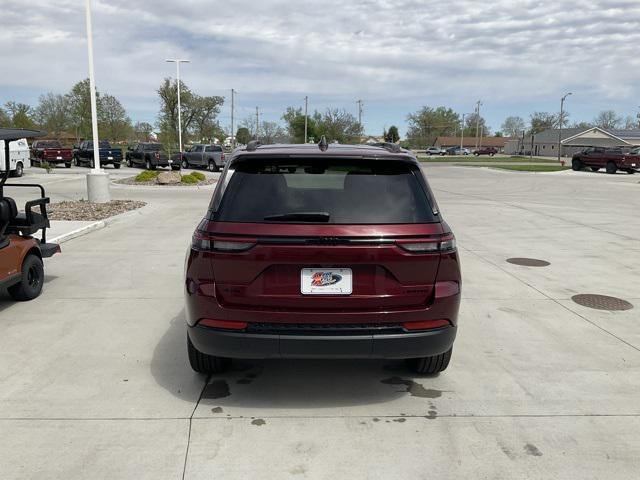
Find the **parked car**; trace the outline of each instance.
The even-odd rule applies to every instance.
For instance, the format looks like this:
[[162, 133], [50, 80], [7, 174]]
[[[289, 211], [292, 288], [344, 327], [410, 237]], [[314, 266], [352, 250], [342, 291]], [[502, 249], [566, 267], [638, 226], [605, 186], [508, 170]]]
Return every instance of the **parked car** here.
[[626, 155], [621, 148], [590, 147], [572, 156], [572, 170], [577, 171], [587, 167], [593, 171], [597, 171], [601, 168], [605, 168], [608, 174], [614, 174], [619, 170], [625, 171], [631, 174], [640, 169], [640, 148], [633, 149]]
[[67, 168], [71, 168], [73, 156], [73, 150], [70, 148], [65, 148], [58, 140], [34, 140], [31, 146], [30, 157], [32, 164], [40, 165], [44, 162], [55, 165], [62, 164]]
[[445, 150], [447, 151], [445, 151], [447, 155], [470, 155], [471, 153], [469, 149], [465, 148], [456, 147], [454, 146], [455, 147], [450, 147]]
[[[9, 158], [9, 172], [10, 176], [18, 177], [22, 177], [25, 168], [31, 167], [30, 158], [30, 153], [28, 143], [25, 137], [17, 140], [9, 142], [10, 151]], [[0, 142], [1, 147], [0, 151], [0, 172], [4, 172], [6, 168], [4, 141]]]
[[206, 168], [212, 172], [216, 172], [223, 168], [225, 163], [225, 155], [222, 146], [218, 145], [198, 144], [194, 144], [184, 151], [181, 155], [182, 168], [188, 168], [195, 167]]
[[433, 155], [444, 155], [445, 153], [445, 151], [438, 147], [428, 147], [427, 149], [426, 147], [425, 153], [430, 156]]
[[180, 163], [175, 161], [164, 152], [162, 144], [158, 143], [143, 142], [139, 142], [128, 148], [125, 155], [127, 167], [143, 167], [149, 170], [154, 170], [158, 167], [169, 167], [173, 170], [178, 170], [180, 167]]
[[494, 156], [498, 151], [496, 148], [492, 147], [481, 147], [473, 151], [474, 156], [485, 155]]
[[207, 373], [223, 371], [229, 358], [381, 358], [408, 359], [413, 368], [420, 373], [435, 373], [447, 369], [456, 333], [461, 286], [461, 276], [454, 235], [441, 214], [416, 156], [396, 145], [383, 147], [328, 144], [259, 146], [252, 141], [245, 149], [236, 149], [229, 159], [215, 191], [207, 213], [194, 232], [185, 265], [185, 287], [189, 361], [195, 371]]
[[[99, 150], [100, 166], [108, 165], [110, 164], [116, 169], [120, 168], [122, 160], [122, 152], [120, 148], [113, 148], [108, 141], [99, 141]], [[88, 166], [92, 168], [94, 167], [94, 152], [93, 141], [89, 140], [86, 140], [81, 142], [79, 146], [73, 151], [75, 166]]]

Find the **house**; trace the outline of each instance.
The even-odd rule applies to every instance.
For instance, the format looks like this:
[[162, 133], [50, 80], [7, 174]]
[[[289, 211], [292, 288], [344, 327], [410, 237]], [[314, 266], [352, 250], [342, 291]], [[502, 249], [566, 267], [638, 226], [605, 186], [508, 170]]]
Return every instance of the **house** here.
[[[506, 142], [512, 139], [508, 137], [495, 137], [491, 136], [481, 138], [480, 146], [485, 147], [493, 147], [497, 149], [501, 152], [505, 149]], [[460, 146], [461, 142], [461, 138], [459, 137], [440, 136], [435, 139], [433, 146], [445, 149], [446, 148], [456, 146]], [[473, 150], [478, 146], [476, 143], [476, 137], [465, 137], [462, 139], [463, 147]]]
[[[640, 145], [640, 130], [607, 130], [597, 127], [593, 127], [588, 129], [576, 128], [561, 129], [561, 156], [570, 157], [575, 153], [591, 146], [620, 147], [624, 149], [629, 149]], [[536, 156], [549, 156], [556, 157], [558, 151], [559, 129], [548, 129], [533, 135], [528, 135], [518, 139], [512, 139], [506, 144], [505, 153], [514, 154], [520, 153], [527, 154], [531, 153]]]

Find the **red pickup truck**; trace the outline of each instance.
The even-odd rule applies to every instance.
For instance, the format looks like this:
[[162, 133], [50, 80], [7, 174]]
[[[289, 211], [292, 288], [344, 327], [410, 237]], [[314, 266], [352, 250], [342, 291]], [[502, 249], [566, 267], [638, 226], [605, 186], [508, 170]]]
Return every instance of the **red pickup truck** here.
[[588, 167], [594, 172], [605, 167], [607, 174], [615, 174], [619, 169], [633, 175], [636, 171], [640, 170], [640, 147], [636, 147], [628, 153], [624, 153], [621, 148], [590, 147], [572, 156], [572, 170], [578, 171]]
[[44, 162], [51, 164], [64, 164], [66, 168], [71, 168], [73, 153], [72, 148], [64, 148], [59, 141], [53, 140], [37, 140], [32, 143], [31, 150], [31, 162], [40, 165]]

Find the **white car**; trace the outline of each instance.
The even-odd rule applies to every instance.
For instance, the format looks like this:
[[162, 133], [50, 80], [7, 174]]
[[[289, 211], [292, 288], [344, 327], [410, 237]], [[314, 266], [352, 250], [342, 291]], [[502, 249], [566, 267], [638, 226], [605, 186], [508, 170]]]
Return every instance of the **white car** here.
[[427, 149], [426, 147], [425, 153], [428, 155], [444, 155], [444, 151], [438, 147], [428, 147]]
[[[10, 142], [10, 171], [12, 176], [17, 177], [21, 177], [25, 168], [31, 167], [29, 146], [27, 140], [24, 138], [19, 140]], [[4, 171], [5, 163], [5, 159], [4, 140], [0, 140], [0, 171]]]

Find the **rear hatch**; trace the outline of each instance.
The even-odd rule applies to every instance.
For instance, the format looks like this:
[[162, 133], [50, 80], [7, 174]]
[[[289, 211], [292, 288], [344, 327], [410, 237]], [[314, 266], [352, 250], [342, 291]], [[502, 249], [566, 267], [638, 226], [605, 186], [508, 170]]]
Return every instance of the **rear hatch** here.
[[261, 158], [234, 164], [226, 173], [212, 202], [209, 218], [202, 222], [194, 238], [194, 243], [211, 265], [217, 299], [223, 307], [289, 312], [363, 312], [405, 310], [426, 307], [431, 299], [440, 259], [441, 243], [451, 237], [439, 219], [426, 184], [418, 166], [410, 162], [377, 160], [321, 159], [267, 159]]

